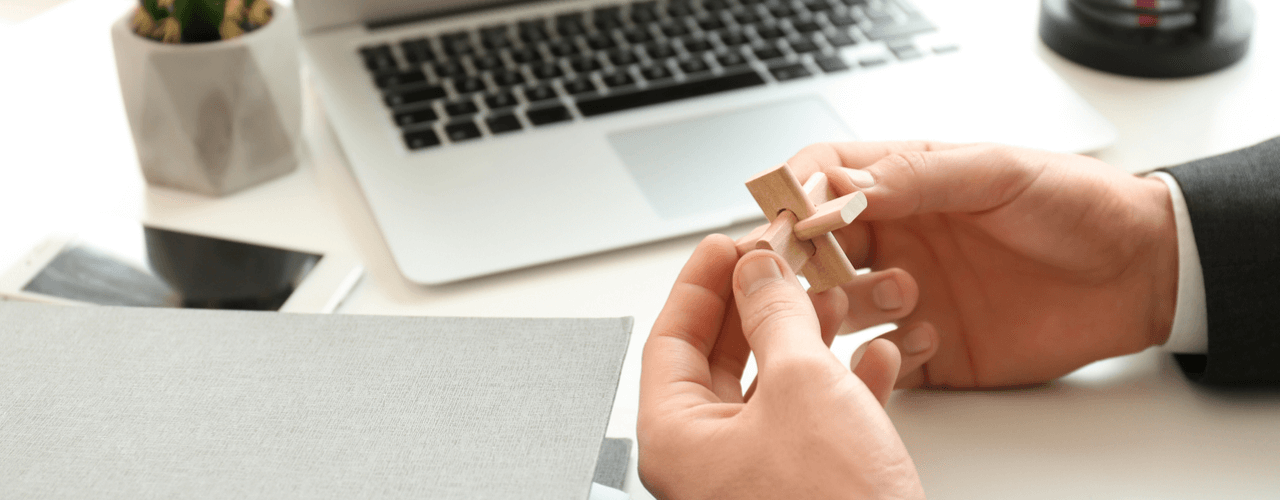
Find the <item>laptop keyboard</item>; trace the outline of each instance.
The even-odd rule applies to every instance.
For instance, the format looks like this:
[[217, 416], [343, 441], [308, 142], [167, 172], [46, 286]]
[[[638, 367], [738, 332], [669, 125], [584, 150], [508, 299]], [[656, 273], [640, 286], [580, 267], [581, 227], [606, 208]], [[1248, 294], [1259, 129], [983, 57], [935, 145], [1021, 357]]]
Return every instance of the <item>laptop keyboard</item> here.
[[[818, 74], [887, 64], [890, 58], [903, 61], [923, 58], [926, 51], [941, 53], [957, 50], [953, 44], [921, 48], [912, 37], [935, 28], [905, 0], [639, 0], [631, 3], [570, 12], [360, 48], [360, 54], [410, 151], [514, 133], [523, 130], [723, 92], [808, 78]], [[869, 44], [883, 45], [887, 50], [855, 60], [845, 48]]]

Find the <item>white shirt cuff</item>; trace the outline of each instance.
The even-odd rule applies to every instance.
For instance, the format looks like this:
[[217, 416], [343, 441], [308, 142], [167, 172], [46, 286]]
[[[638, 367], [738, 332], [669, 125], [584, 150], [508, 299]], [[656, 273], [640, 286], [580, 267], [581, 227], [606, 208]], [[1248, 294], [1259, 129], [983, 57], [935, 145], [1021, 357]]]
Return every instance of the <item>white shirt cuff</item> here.
[[1178, 249], [1179, 271], [1174, 319], [1170, 336], [1164, 345], [1165, 349], [1172, 352], [1190, 354], [1206, 354], [1208, 349], [1207, 310], [1202, 270], [1190, 218], [1182, 191], [1175, 178], [1164, 172], [1152, 172], [1147, 176], [1160, 179], [1169, 187], [1175, 217], [1178, 240]]

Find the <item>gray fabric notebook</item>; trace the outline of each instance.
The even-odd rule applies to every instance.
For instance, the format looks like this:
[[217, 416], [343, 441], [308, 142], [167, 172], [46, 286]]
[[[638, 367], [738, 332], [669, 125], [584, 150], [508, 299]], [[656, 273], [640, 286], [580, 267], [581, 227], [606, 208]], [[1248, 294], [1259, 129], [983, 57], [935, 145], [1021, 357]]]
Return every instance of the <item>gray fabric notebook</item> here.
[[507, 319], [386, 317], [100, 307], [62, 307], [0, 301], [0, 498], [288, 498], [587, 499], [632, 326], [632, 319]]

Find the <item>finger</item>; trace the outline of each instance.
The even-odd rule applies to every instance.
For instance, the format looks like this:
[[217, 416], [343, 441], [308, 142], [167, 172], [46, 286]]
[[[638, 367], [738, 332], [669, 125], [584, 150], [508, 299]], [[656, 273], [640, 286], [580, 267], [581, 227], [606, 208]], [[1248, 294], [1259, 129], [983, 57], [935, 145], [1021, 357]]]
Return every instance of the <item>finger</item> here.
[[980, 212], [995, 209], [1012, 200], [1037, 178], [1050, 153], [993, 145], [979, 145], [932, 151], [908, 151], [893, 153], [862, 169], [829, 169], [828, 177], [837, 195], [860, 190], [867, 196], [868, 206], [858, 217], [864, 221], [895, 219], [917, 214], [943, 212]]
[[743, 333], [756, 358], [760, 373], [764, 373], [775, 360], [804, 357], [824, 352], [830, 357], [830, 350], [822, 343], [821, 326], [812, 303], [785, 261], [776, 253], [766, 250], [753, 250], [740, 259], [734, 272], [734, 296], [742, 321]]
[[893, 321], [905, 317], [913, 311], [918, 303], [919, 295], [919, 287], [913, 276], [901, 269], [895, 268], [882, 271], [877, 271], [859, 275], [849, 282], [841, 286], [847, 297], [848, 311], [841, 331], [850, 332]]
[[880, 338], [895, 343], [901, 355], [901, 363], [896, 387], [901, 388], [911, 388], [923, 386], [926, 382], [926, 372], [925, 365], [937, 352], [940, 344], [939, 335], [935, 326], [927, 322], [921, 322], [885, 334]]
[[744, 403], [741, 378], [750, 354], [750, 349], [742, 333], [740, 319], [735, 302], [731, 300], [723, 317], [723, 323], [715, 345], [709, 357], [709, 362], [712, 379], [712, 390], [722, 402]]
[[722, 235], [711, 235], [701, 242], [679, 275], [645, 345], [642, 363], [640, 405], [642, 411], [668, 404], [684, 407], [715, 400], [708, 358], [717, 340], [730, 299], [732, 274], [738, 256], [732, 240]]
[[839, 333], [848, 314], [848, 301], [845, 291], [839, 287], [834, 287], [820, 293], [809, 292], [809, 297], [817, 315], [823, 341], [830, 348], [835, 336]]
[[870, 165], [891, 154], [913, 151], [934, 151], [961, 147], [961, 145], [922, 141], [902, 141], [898, 142], [833, 142], [812, 144], [802, 149], [787, 162], [799, 180], [803, 183], [812, 173], [823, 171], [828, 167], [862, 168]]
[[902, 361], [898, 349], [893, 343], [886, 340], [877, 338], [865, 345], [865, 350], [860, 358], [851, 359], [851, 369], [875, 396], [882, 406], [886, 405], [897, 380]]

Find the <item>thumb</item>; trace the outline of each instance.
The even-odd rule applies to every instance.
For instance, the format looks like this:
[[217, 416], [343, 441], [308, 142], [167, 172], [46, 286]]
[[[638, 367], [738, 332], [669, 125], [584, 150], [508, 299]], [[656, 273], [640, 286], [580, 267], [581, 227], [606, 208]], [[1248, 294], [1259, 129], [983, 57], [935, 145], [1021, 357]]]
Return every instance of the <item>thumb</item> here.
[[822, 338], [820, 323], [811, 301], [786, 263], [776, 253], [766, 250], [753, 250], [741, 258], [734, 272], [733, 288], [745, 338], [756, 356], [761, 372], [766, 371], [766, 366], [779, 360], [822, 353], [832, 356]]
[[971, 213], [995, 209], [1013, 200], [1038, 177], [1049, 153], [998, 145], [982, 144], [942, 150], [912, 150], [896, 151], [861, 169], [850, 169], [829, 166], [826, 173], [837, 194], [842, 195], [861, 190], [867, 197], [868, 205], [858, 218], [862, 220], [886, 220], [927, 213]]

